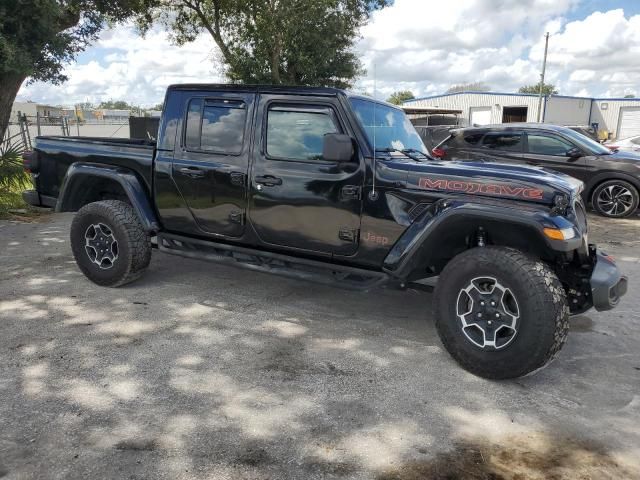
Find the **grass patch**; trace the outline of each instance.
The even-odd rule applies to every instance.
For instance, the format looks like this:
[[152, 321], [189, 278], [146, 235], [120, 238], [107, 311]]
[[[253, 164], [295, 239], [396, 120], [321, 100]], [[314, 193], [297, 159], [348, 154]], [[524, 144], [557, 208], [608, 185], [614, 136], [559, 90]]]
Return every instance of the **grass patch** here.
[[42, 215], [43, 211], [40, 209], [36, 209], [28, 205], [23, 201], [21, 193], [23, 189], [13, 189], [10, 191], [0, 191], [0, 219], [28, 220]]
[[30, 175], [24, 171], [22, 158], [23, 150], [17, 145], [7, 142], [0, 142], [0, 219], [19, 219], [28, 220], [43, 214], [42, 210], [28, 205], [23, 201], [21, 192], [29, 188], [33, 188], [32, 180]]

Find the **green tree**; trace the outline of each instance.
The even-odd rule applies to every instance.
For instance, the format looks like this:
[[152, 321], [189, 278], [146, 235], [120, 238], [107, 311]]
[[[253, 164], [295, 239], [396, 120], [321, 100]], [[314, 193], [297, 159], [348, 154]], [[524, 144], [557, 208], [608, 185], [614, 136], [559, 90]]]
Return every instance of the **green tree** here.
[[94, 40], [107, 21], [116, 22], [130, 17], [134, 12], [140, 14], [145, 7], [145, 0], [1, 0], [0, 5], [0, 139], [4, 134], [8, 124], [12, 104], [23, 82], [28, 78], [32, 81], [46, 81], [57, 84], [66, 80], [63, 70], [64, 64], [74, 59], [90, 42]]
[[387, 102], [397, 105], [401, 105], [404, 102], [415, 98], [414, 94], [408, 90], [398, 91], [391, 94], [387, 100]]
[[110, 101], [104, 101], [99, 104], [98, 108], [103, 109], [129, 110], [133, 109], [138, 107], [131, 106], [125, 101], [120, 100], [118, 101], [108, 100]]
[[491, 87], [483, 82], [473, 82], [471, 83], [466, 83], [453, 85], [444, 93], [472, 92], [483, 92], [490, 91]]
[[219, 48], [226, 75], [231, 82], [349, 87], [357, 76], [363, 72], [361, 63], [353, 48], [361, 26], [365, 24], [373, 10], [386, 6], [392, 0], [150, 0], [155, 8], [138, 20], [143, 32], [157, 21], [165, 25], [178, 45], [192, 41], [202, 32], [207, 32]]
[[76, 108], [80, 110], [91, 110], [95, 108], [95, 106], [90, 102], [82, 102], [80, 103], [75, 105]]
[[635, 95], [633, 94], [628, 94], [624, 95], [624, 98], [635, 98]]
[[[519, 93], [540, 94], [540, 81], [536, 84], [532, 85], [528, 85], [520, 87], [518, 91]], [[559, 93], [553, 84], [548, 84], [544, 83], [542, 86], [542, 95], [551, 95]]]

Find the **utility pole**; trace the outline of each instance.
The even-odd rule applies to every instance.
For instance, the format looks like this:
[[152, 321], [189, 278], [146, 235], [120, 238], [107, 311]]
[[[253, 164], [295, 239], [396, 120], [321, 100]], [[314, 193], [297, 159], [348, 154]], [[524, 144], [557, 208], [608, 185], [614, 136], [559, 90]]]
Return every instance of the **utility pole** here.
[[542, 70], [540, 83], [539, 88], [538, 110], [537, 113], [537, 122], [541, 122], [541, 114], [542, 106], [543, 90], [546, 68], [547, 56], [549, 37], [549, 32], [547, 32], [545, 36], [545, 46], [543, 60]]

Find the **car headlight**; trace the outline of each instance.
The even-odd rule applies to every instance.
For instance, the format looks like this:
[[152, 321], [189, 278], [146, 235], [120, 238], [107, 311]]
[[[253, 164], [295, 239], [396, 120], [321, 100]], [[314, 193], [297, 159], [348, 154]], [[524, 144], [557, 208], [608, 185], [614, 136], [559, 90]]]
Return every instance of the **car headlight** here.
[[549, 238], [556, 240], [569, 240], [575, 237], [576, 235], [574, 228], [571, 227], [562, 229], [554, 228], [544, 228], [543, 231], [545, 235]]

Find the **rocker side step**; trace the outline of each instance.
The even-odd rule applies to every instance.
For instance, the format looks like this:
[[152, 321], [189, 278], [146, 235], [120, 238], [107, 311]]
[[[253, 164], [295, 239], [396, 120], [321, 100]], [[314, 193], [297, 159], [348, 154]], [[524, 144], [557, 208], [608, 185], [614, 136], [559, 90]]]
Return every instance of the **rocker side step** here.
[[247, 269], [303, 280], [351, 289], [364, 291], [381, 286], [389, 282], [391, 277], [385, 273], [288, 256], [283, 254], [262, 251], [249, 248], [195, 239], [174, 234], [160, 233], [157, 239], [159, 249], [164, 252], [190, 258], [207, 260]]

